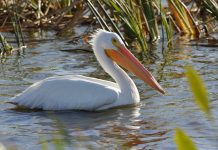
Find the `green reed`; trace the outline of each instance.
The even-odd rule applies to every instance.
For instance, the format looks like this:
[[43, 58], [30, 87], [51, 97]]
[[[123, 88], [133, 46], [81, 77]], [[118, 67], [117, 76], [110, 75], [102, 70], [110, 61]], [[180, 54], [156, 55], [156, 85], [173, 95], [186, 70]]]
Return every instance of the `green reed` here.
[[[86, 0], [82, 1], [72, 0], [59, 0], [55, 1], [51, 0], [31, 0], [26, 3], [20, 1], [16, 1], [17, 5], [15, 5], [10, 1], [3, 1], [0, 7], [3, 8], [10, 8], [4, 16], [6, 20], [2, 19], [2, 21], [7, 21], [8, 14], [12, 17], [13, 27], [15, 34], [17, 43], [24, 46], [21, 29], [19, 26], [27, 20], [26, 27], [30, 26], [43, 28], [44, 26], [53, 29], [53, 28], [57, 29], [58, 34], [67, 30], [64, 29], [69, 29], [82, 22], [84, 22], [79, 20], [85, 20], [82, 15], [77, 14], [92, 14], [96, 17], [89, 16], [91, 21], [97, 20], [101, 28], [118, 33], [126, 44], [126, 45], [135, 46], [138, 52], [150, 53], [151, 51], [148, 44], [152, 44], [160, 39], [160, 25], [161, 27], [162, 35], [166, 34], [166, 37], [168, 42], [168, 46], [172, 46], [173, 34], [179, 32], [193, 35], [197, 38], [201, 31], [196, 23], [201, 15], [195, 15], [194, 17], [189, 8], [184, 4], [182, 0], [167, 0], [168, 6], [162, 6], [161, 0]], [[195, 7], [200, 10], [203, 8], [207, 10], [211, 15], [213, 17], [217, 19], [218, 13], [218, 8], [215, 0], [206, 0], [200, 1], [200, 6], [197, 0], [192, 0], [191, 3], [196, 3]], [[76, 17], [80, 19], [72, 19]], [[60, 22], [62, 26], [58, 26]], [[5, 13], [0, 12], [0, 15]], [[164, 40], [164, 35], [162, 39]]]
[[[117, 25], [120, 29], [122, 27], [124, 30], [126, 34], [127, 38], [131, 39], [131, 41], [134, 41], [134, 38], [137, 42], [137, 43], [140, 47], [141, 51], [145, 51], [146, 52], [148, 50], [146, 34], [147, 33], [144, 26], [145, 21], [144, 17], [141, 12], [142, 12], [142, 10], [135, 1], [127, 0], [129, 1], [119, 0], [120, 1], [114, 0], [112, 0], [108, 2], [105, 1], [105, 3], [110, 9], [112, 8], [113, 9], [111, 13], [111, 14], [115, 20], [116, 18]], [[131, 35], [129, 38], [128, 35]]]
[[[200, 76], [201, 75], [198, 75], [197, 71], [193, 69], [194, 68], [189, 65], [185, 66], [185, 72], [187, 79], [188, 84], [191, 91], [193, 95], [193, 99], [195, 103], [201, 111], [205, 113], [207, 118], [212, 121], [213, 121], [212, 115], [211, 113], [210, 102], [208, 97], [208, 93], [204, 83]], [[195, 144], [192, 140], [182, 129], [178, 128], [176, 128], [175, 131], [174, 140], [177, 146], [177, 149], [180, 150], [185, 150], [183, 149], [192, 150], [197, 150], [197, 148]], [[212, 125], [212, 122], [211, 123]]]
[[1, 54], [0, 58], [3, 58], [10, 54], [13, 48], [7, 41], [1, 33], [0, 31], [0, 42], [2, 46], [0, 48], [0, 56]]
[[[148, 49], [149, 49], [147, 44], [157, 41], [159, 38], [159, 30], [158, 25], [157, 16], [156, 12], [158, 11], [162, 19], [163, 28], [164, 28], [166, 32], [169, 45], [172, 45], [172, 26], [168, 22], [167, 18], [166, 13], [162, 7], [161, 2], [158, 0], [153, 1], [139, 0], [112, 0], [108, 1], [104, 0], [103, 2], [97, 1], [95, 6], [90, 0], [87, 0], [88, 5], [102, 27], [108, 29], [106, 30], [111, 30], [110, 25], [112, 26], [113, 31], [117, 32], [123, 39], [122, 32], [127, 33], [123, 36], [125, 36], [126, 41], [130, 43], [134, 42], [139, 52], [144, 52], [148, 53]], [[98, 13], [98, 10], [104, 13]]]
[[208, 12], [217, 19], [215, 20], [218, 20], [218, 5], [216, 1], [214, 0], [202, 0], [203, 7], [205, 7]]

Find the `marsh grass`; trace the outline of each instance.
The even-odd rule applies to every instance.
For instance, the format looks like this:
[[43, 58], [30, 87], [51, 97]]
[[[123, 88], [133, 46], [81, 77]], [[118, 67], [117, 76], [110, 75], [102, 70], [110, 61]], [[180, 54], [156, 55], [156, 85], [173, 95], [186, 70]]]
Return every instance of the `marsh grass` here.
[[1, 54], [0, 59], [4, 58], [8, 55], [10, 55], [13, 48], [7, 41], [1, 33], [0, 31], [0, 42], [2, 46], [0, 48], [0, 56]]
[[[218, 8], [215, 0], [202, 0], [204, 1], [194, 0], [190, 1], [193, 7], [190, 8], [180, 0], [167, 0], [168, 6], [162, 6], [161, 0], [85, 0], [81, 1], [75, 0], [59, 0], [55, 1], [49, 0], [40, 0], [22, 1], [14, 0], [8, 1], [0, 0], [1, 8], [0, 16], [1, 28], [12, 29], [14, 30], [17, 43], [25, 46], [20, 25], [26, 30], [29, 28], [39, 28], [53, 29], [57, 31], [57, 35], [61, 35], [65, 32], [73, 33], [73, 26], [85, 24], [91, 24], [96, 28], [100, 27], [106, 30], [117, 32], [126, 44], [126, 46], [135, 47], [136, 51], [144, 53], [147, 55], [152, 51], [148, 45], [155, 43], [161, 38], [163, 43], [165, 40], [165, 33], [167, 41], [167, 46], [170, 48], [173, 44], [174, 34], [179, 33], [193, 35], [194, 38], [198, 38], [203, 32], [207, 32], [205, 35], [209, 34], [208, 30], [213, 30], [216, 25], [217, 24], [211, 25], [218, 17]], [[205, 15], [194, 15], [198, 12], [203, 12], [205, 9], [208, 13]], [[209, 18], [206, 23], [204, 22], [205, 18]], [[160, 37], [160, 30], [162, 33], [163, 37]], [[197, 12], [193, 13], [194, 8]], [[13, 20], [11, 24], [9, 20]], [[209, 17], [206, 15], [210, 13]]]
[[218, 5], [216, 1], [214, 0], [202, 0], [202, 6], [206, 8], [206, 9], [210, 14], [216, 18], [217, 21], [218, 19]]
[[[166, 34], [167, 44], [169, 48], [173, 46], [173, 35], [177, 33], [183, 34], [187, 34], [194, 38], [199, 38], [199, 37], [203, 31], [200, 27], [203, 23], [197, 25], [197, 16], [192, 14], [191, 10], [180, 0], [167, 0], [168, 4], [168, 8], [162, 6], [162, 2], [159, 0], [149, 1], [151, 0], [112, 0], [108, 1], [104, 0], [100, 2], [99, 0], [93, 1], [88, 0], [88, 3], [92, 3], [91, 10], [101, 26], [103, 28], [107, 30], [117, 32], [124, 39], [121, 33], [127, 33], [123, 35], [130, 46], [136, 46], [137, 52], [142, 52], [148, 54], [151, 52], [148, 45], [154, 43], [159, 40], [160, 36], [159, 31], [159, 26], [161, 26], [162, 36], [162, 40], [164, 43], [164, 34]], [[212, 8], [214, 16], [215, 16], [217, 10], [216, 3], [213, 3], [210, 9]], [[197, 9], [202, 9], [202, 7], [197, 7], [194, 5]], [[193, 0], [192, 3], [198, 3]]]
[[[124, 23], [122, 27], [123, 27], [124, 32], [127, 33], [125, 36], [127, 36], [127, 40], [128, 42], [128, 37], [131, 41], [133, 37], [134, 38], [135, 38], [137, 42], [136, 44], [140, 46], [139, 47], [138, 51], [147, 51], [148, 49], [146, 37], [146, 31], [144, 27], [144, 23], [142, 14], [142, 10], [135, 1], [117, 1], [113, 0], [115, 1], [111, 1], [108, 3], [106, 3], [109, 8], [111, 8], [111, 6], [114, 10], [113, 14], [116, 19], [118, 23], [117, 23], [120, 27], [118, 28], [121, 28], [122, 22]], [[132, 35], [129, 37], [126, 35]]]
[[180, 150], [197, 150], [197, 148], [193, 141], [192, 140], [182, 129], [178, 128], [177, 129], [176, 127], [175, 132], [174, 140], [177, 146], [177, 149]]
[[[1, 62], [3, 62], [7, 56], [11, 55], [13, 51], [16, 51], [19, 56], [21, 51], [23, 51], [26, 47], [24, 40], [23, 35], [21, 28], [20, 23], [13, 22], [13, 26], [14, 32], [13, 31], [16, 40], [17, 48], [15, 48], [10, 44], [8, 43], [6, 39], [1, 33], [0, 31], [0, 44], [1, 42], [0, 52], [1, 56], [0, 57]], [[17, 20], [15, 15], [14, 17], [16, 18], [12, 18], [16, 20]]]
[[24, 38], [23, 35], [20, 22], [19, 18], [17, 14], [18, 13], [14, 13], [12, 17], [11, 17], [13, 28], [13, 32], [15, 36], [16, 41], [18, 48], [22, 48], [20, 47], [25, 46]]
[[[186, 65], [185, 68], [185, 73], [190, 90], [193, 95], [193, 99], [194, 103], [198, 106], [199, 110], [201, 110], [205, 115], [208, 119], [210, 122], [212, 126], [214, 122], [211, 112], [211, 110], [210, 103], [208, 93], [203, 81], [200, 76], [197, 72], [192, 66], [188, 65]], [[174, 140], [177, 146], [177, 149], [180, 150], [188, 149], [189, 150], [197, 150], [197, 148], [195, 144], [185, 131], [179, 128], [176, 128], [175, 131]], [[217, 138], [216, 136], [215, 138]]]
[[[159, 32], [156, 16], [155, 12], [159, 5], [155, 6], [155, 3], [157, 3], [157, 0], [151, 1], [145, 0], [141, 0], [141, 4], [143, 7], [142, 6], [144, 16], [148, 26], [148, 31], [150, 36], [150, 40], [153, 41], [157, 41], [155, 40], [159, 39]], [[162, 9], [158, 9], [161, 11], [162, 11]]]
[[199, 36], [200, 32], [196, 23], [190, 12], [186, 6], [179, 0], [167, 0], [169, 7], [173, 17], [176, 22], [176, 23], [179, 27], [183, 33], [188, 34], [195, 35], [197, 37]]

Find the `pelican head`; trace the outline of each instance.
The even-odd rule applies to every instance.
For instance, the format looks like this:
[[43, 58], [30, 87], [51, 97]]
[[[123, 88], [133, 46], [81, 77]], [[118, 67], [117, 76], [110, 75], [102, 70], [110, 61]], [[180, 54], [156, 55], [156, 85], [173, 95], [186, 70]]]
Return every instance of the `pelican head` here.
[[164, 90], [159, 84], [153, 76], [139, 61], [125, 46], [123, 42], [119, 36], [116, 33], [103, 30], [98, 30], [94, 36], [92, 40], [92, 41], [94, 52], [96, 56], [100, 63], [106, 63], [103, 61], [110, 61], [114, 62], [120, 66], [131, 72], [151, 87], [156, 90], [163, 94], [165, 94]]
[[[103, 48], [101, 50], [107, 49], [110, 48], [110, 49], [119, 50], [119, 49], [116, 45], [116, 43], [120, 43], [120, 44], [124, 45], [123, 41], [121, 39], [117, 34], [113, 32], [109, 32], [101, 29], [98, 29], [93, 35], [93, 37], [91, 41], [90, 42], [92, 46], [93, 44], [93, 47], [94, 51], [98, 49], [99, 50], [97, 47], [99, 47]], [[94, 46], [98, 46], [96, 47]]]

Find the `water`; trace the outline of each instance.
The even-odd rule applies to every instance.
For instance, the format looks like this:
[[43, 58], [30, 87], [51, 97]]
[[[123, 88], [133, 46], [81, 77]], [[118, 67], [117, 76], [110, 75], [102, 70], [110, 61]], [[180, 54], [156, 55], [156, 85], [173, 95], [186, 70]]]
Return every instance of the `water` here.
[[[162, 96], [152, 90], [140, 80], [131, 75], [140, 91], [141, 99], [140, 105], [135, 107], [127, 107], [99, 112], [69, 111], [61, 111], [57, 112], [49, 111], [18, 111], [10, 110], [13, 106], [9, 104], [0, 104], [0, 142], [9, 147], [15, 147], [19, 149], [26, 150], [30, 149], [34, 150], [41, 149], [41, 146], [46, 143], [49, 149], [53, 149], [55, 144], [53, 139], [67, 141], [64, 145], [65, 149], [120, 149], [124, 148], [139, 149], [144, 149], [148, 150], [153, 149], [159, 150], [166, 149], [168, 150], [175, 149], [175, 145], [173, 141], [174, 128], [179, 127], [186, 131], [193, 139], [196, 143], [199, 149], [208, 149], [213, 150], [218, 149], [218, 124], [216, 120], [218, 119], [218, 103], [217, 98], [218, 80], [218, 58], [217, 47], [189, 46], [194, 43], [187, 43], [186, 38], [177, 38], [174, 50], [166, 51], [162, 55], [161, 44], [154, 49], [159, 58], [153, 64], [145, 64], [159, 80], [161, 85], [166, 89], [167, 94]], [[92, 53], [77, 51], [72, 52], [60, 51], [60, 49], [68, 49], [72, 48], [72, 44], [67, 43], [66, 39], [58, 39], [28, 43], [28, 48], [21, 57], [9, 56], [5, 63], [0, 64], [0, 101], [4, 101], [9, 99], [22, 91], [35, 82], [51, 76], [55, 76], [80, 74], [108, 80], [112, 80], [100, 67]], [[213, 115], [215, 121], [211, 122], [207, 120], [202, 112], [200, 112], [192, 100], [192, 96], [187, 86], [183, 66], [188, 62], [193, 65], [202, 76], [206, 84], [212, 106]], [[28, 36], [29, 39], [49, 39], [54, 36], [52, 32], [47, 32], [42, 35]], [[64, 130], [60, 134], [60, 128]]]

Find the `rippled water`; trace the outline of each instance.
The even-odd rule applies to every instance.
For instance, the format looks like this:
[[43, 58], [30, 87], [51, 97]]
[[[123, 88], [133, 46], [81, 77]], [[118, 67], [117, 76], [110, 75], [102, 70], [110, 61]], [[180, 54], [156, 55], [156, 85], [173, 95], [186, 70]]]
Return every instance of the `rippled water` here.
[[[218, 84], [218, 58], [217, 47], [190, 46], [191, 43], [187, 43], [185, 38], [178, 38], [175, 42], [175, 48], [172, 50], [166, 50], [162, 53], [161, 48], [161, 44], [154, 49], [159, 58], [153, 64], [145, 64], [159, 80], [161, 85], [166, 89], [167, 94], [162, 96], [152, 90], [140, 80], [132, 76], [139, 89], [141, 97], [141, 102], [139, 106], [133, 107], [127, 107], [99, 112], [69, 111], [61, 111], [57, 112], [49, 111], [30, 112], [9, 110], [14, 106], [7, 104], [0, 104], [0, 142], [9, 147], [16, 147], [23, 150], [36, 149], [41, 149], [41, 146], [46, 143], [51, 150], [55, 144], [53, 139], [67, 141], [64, 145], [66, 149], [76, 149], [80, 148], [93, 149], [121, 149], [125, 148], [154, 150], [168, 149], [166, 150], [175, 149], [175, 145], [173, 141], [174, 127], [180, 127], [188, 133], [193, 139], [201, 150], [208, 149], [213, 150], [218, 149], [218, 124], [216, 120], [218, 119], [218, 102], [217, 98]], [[28, 48], [20, 58], [15, 55], [9, 57], [4, 63], [0, 64], [0, 101], [5, 101], [26, 89], [30, 85], [35, 82], [54, 75], [70, 75], [78, 74], [111, 80], [111, 79], [102, 69], [96, 61], [92, 53], [77, 51], [73, 52], [59, 51], [62, 49], [68, 49], [72, 48], [72, 44], [67, 43], [65, 39], [56, 39], [37, 42], [32, 42], [28, 43]], [[187, 62], [193, 65], [202, 76], [208, 89], [215, 122], [208, 121], [195, 105], [192, 100], [192, 96], [188, 89], [184, 72], [183, 67]], [[35, 35], [39, 39], [44, 39], [53, 37], [52, 33], [47, 32], [42, 35]], [[61, 128], [63, 131], [59, 133]]]

